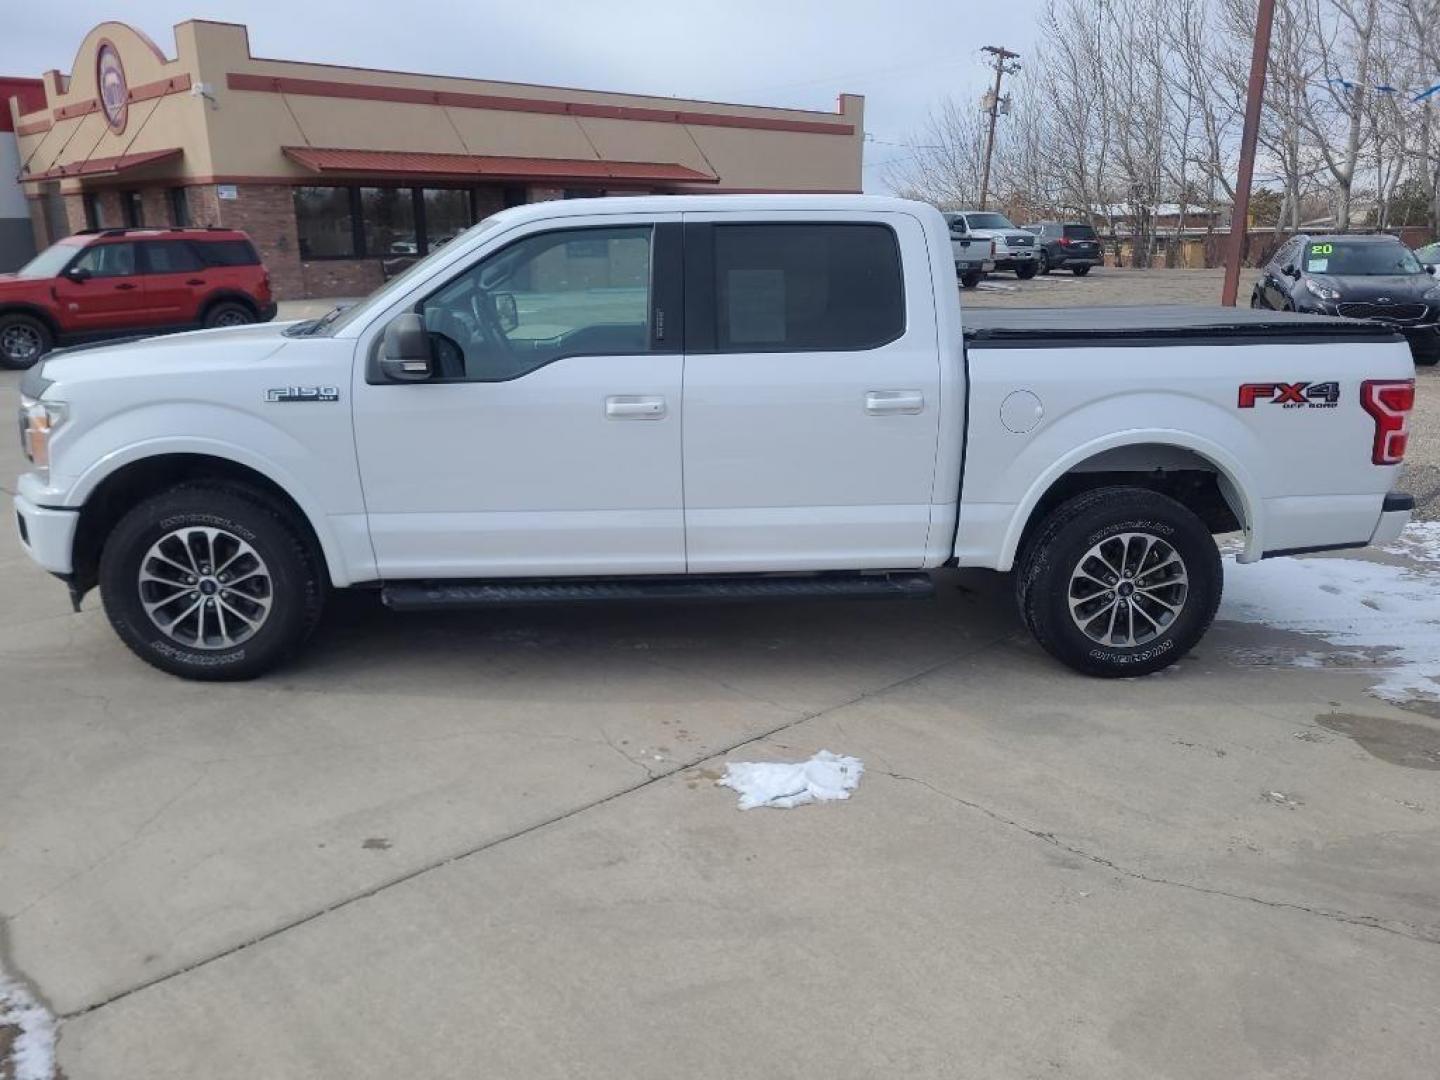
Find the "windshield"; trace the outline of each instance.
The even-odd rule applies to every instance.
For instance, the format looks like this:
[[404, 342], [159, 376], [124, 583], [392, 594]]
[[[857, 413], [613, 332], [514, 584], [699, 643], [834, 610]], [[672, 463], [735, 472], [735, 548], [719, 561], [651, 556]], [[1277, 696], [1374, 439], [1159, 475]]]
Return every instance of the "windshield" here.
[[970, 229], [1012, 229], [1016, 228], [1012, 222], [1002, 214], [994, 213], [973, 213], [964, 215]]
[[373, 306], [386, 304], [389, 298], [405, 291], [413, 279], [423, 275], [438, 258], [446, 254], [455, 242], [466, 237], [477, 236], [495, 227], [499, 222], [496, 217], [490, 217], [473, 226], [458, 237], [436, 248], [358, 303], [342, 308], [336, 308], [308, 329], [309, 334], [324, 332], [332, 334], [340, 330]]
[[1303, 269], [1306, 273], [1345, 276], [1406, 275], [1424, 273], [1423, 269], [1413, 253], [1398, 243], [1317, 241], [1306, 244]]
[[60, 241], [41, 252], [17, 271], [17, 277], [38, 279], [56, 277], [65, 266], [77, 253], [81, 245], [72, 242]]

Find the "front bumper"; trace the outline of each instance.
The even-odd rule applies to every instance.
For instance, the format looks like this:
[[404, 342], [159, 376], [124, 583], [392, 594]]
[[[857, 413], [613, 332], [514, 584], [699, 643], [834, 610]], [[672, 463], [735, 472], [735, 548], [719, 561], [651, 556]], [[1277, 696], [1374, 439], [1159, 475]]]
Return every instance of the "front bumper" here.
[[1392, 543], [1399, 538], [1405, 528], [1410, 522], [1414, 507], [1414, 497], [1405, 493], [1393, 492], [1385, 496], [1379, 521], [1370, 540], [1370, 545], [1381, 545]]
[[973, 272], [990, 272], [996, 269], [996, 263], [988, 259], [983, 260], [955, 260], [955, 267], [958, 274]]
[[1410, 345], [1413, 357], [1417, 360], [1432, 362], [1440, 357], [1440, 324], [1391, 324], [1402, 333]]
[[259, 309], [258, 318], [260, 322], [268, 322], [273, 320], [276, 316], [278, 312], [278, 303], [273, 301]]
[[1037, 257], [1035, 249], [1009, 249], [996, 252], [995, 263], [997, 270], [1011, 270], [1035, 264]]
[[69, 575], [73, 569], [73, 543], [80, 516], [78, 510], [56, 509], [37, 506], [22, 495], [16, 495], [13, 500], [17, 527], [22, 545], [32, 560], [51, 573], [63, 576]]

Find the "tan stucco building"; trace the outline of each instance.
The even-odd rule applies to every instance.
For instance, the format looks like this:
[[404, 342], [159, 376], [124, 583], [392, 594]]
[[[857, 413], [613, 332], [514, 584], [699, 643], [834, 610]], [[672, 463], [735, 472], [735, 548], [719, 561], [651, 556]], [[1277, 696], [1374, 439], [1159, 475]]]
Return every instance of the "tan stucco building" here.
[[42, 108], [33, 96], [3, 100], [17, 138], [23, 184], [37, 247], [86, 227], [216, 225], [247, 230], [261, 250], [279, 298], [361, 294], [381, 282], [385, 262], [422, 253], [482, 217], [515, 202], [606, 194], [685, 192], [860, 191], [864, 99], [842, 94], [836, 113], [735, 105], [265, 59], [251, 55], [245, 26], [194, 20], [175, 26], [173, 58], [138, 30], [114, 21], [96, 26], [81, 43], [71, 73], [45, 72]]

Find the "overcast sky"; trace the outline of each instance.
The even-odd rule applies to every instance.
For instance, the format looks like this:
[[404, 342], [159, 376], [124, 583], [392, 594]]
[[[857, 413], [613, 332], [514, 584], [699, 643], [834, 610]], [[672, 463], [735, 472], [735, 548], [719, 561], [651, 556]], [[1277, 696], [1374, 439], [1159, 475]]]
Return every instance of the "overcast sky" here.
[[248, 24], [253, 52], [267, 57], [748, 103], [832, 110], [840, 91], [866, 95], [866, 190], [879, 191], [882, 165], [905, 152], [894, 144], [917, 132], [932, 105], [949, 93], [977, 99], [987, 82], [980, 46], [996, 44], [1027, 52], [1042, 0], [714, 0], [697, 4], [691, 0], [540, 0], [530, 3], [457, 3], [453, 0], [404, 0], [394, 3], [317, 0], [125, 0], [73, 0], [54, 6], [21, 0], [6, 13], [0, 40], [0, 74], [35, 76], [52, 67], [69, 72], [80, 40], [92, 26], [123, 11], [123, 19], [150, 35], [169, 56], [175, 54], [171, 26], [192, 16]]

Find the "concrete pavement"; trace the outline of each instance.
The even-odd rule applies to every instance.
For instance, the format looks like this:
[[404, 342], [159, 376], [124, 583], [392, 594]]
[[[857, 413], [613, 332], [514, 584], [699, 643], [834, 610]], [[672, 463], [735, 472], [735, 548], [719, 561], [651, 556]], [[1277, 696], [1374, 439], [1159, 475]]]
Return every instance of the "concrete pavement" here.
[[[1440, 797], [1440, 722], [1371, 698], [1353, 660], [1306, 670], [1277, 666], [1274, 657], [1325, 646], [1258, 626], [1219, 625], [1192, 658], [1154, 679], [1105, 683], [1080, 679], [1048, 660], [1021, 631], [1003, 578], [950, 574], [935, 602], [560, 610], [435, 618], [389, 616], [358, 598], [341, 603], [304, 661], [263, 683], [210, 687], [174, 681], [132, 659], [110, 632], [94, 596], [72, 616], [61, 587], [27, 563], [8, 528], [0, 538], [0, 960], [63, 1017], [59, 1059], [68, 1079], [731, 1076], [1432, 1077], [1440, 1066]], [[788, 811], [736, 811], [734, 792], [713, 786], [725, 760], [804, 758], [822, 747], [863, 758], [868, 771], [851, 801]], [[20, 468], [15, 446], [0, 439], [0, 485]], [[14, 375], [0, 376], [0, 412], [13, 407]]]

